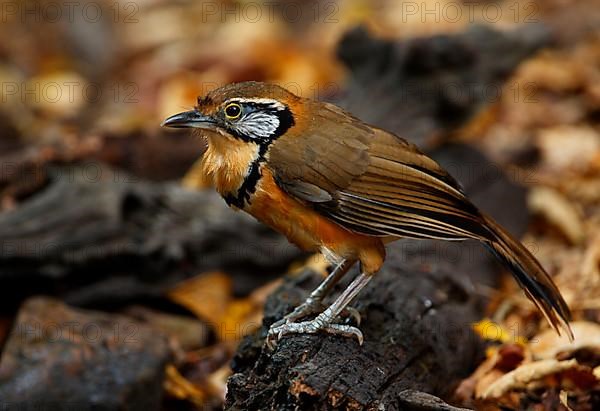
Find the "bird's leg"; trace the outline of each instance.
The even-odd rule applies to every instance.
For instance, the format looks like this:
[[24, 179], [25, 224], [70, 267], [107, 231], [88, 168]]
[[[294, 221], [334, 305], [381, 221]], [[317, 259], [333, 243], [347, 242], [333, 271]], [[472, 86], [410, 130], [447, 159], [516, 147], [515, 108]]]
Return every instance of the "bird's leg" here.
[[344, 259], [338, 264], [316, 289], [314, 289], [304, 302], [287, 315], [281, 320], [273, 324], [271, 328], [276, 327], [284, 323], [288, 323], [293, 322], [305, 316], [313, 314], [320, 313], [323, 309], [322, 302], [324, 298], [339, 281], [348, 271], [356, 261]]
[[333, 322], [352, 300], [369, 281], [373, 275], [362, 273], [355, 279], [329, 307], [314, 319], [310, 321], [295, 323], [286, 323], [270, 329], [267, 338], [267, 344], [272, 347], [274, 342], [283, 336], [288, 334], [299, 333], [314, 333], [321, 331], [333, 334], [347, 336], [355, 336], [361, 345], [363, 341], [363, 337], [362, 333], [358, 328], [348, 325], [334, 324]]

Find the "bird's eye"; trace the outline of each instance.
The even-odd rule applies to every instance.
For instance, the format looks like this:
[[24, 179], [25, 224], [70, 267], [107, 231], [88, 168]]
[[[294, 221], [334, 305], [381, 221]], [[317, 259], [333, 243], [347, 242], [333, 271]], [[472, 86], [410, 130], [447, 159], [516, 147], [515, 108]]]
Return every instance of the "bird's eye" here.
[[227, 105], [224, 110], [226, 118], [229, 120], [234, 120], [240, 117], [242, 110], [241, 106], [239, 104], [235, 103], [230, 103], [232, 104]]

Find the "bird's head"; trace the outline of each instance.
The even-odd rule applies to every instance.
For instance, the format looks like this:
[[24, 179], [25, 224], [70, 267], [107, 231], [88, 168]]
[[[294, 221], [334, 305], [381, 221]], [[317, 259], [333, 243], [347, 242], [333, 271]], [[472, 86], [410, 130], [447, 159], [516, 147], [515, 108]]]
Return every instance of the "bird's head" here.
[[212, 91], [204, 97], [199, 97], [197, 105], [193, 110], [172, 115], [163, 122], [162, 126], [178, 128], [196, 128], [258, 144], [268, 144], [282, 135], [295, 124], [294, 109], [302, 99], [277, 85], [257, 82], [244, 82], [227, 85]]

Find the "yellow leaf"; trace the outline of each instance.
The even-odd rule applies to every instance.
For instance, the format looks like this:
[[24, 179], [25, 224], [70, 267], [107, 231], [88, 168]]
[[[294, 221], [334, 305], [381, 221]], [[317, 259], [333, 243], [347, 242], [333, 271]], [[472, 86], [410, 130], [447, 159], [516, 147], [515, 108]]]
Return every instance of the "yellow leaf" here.
[[206, 402], [207, 395], [197, 386], [193, 384], [182, 376], [174, 365], [170, 364], [166, 367], [165, 380], [163, 384], [165, 391], [171, 396], [181, 400], [186, 400], [191, 402], [196, 405], [201, 406]]
[[525, 344], [526, 342], [525, 338], [516, 335], [501, 325], [487, 318], [485, 318], [471, 326], [475, 332], [485, 340], [498, 341], [504, 343], [513, 342], [511, 343]]

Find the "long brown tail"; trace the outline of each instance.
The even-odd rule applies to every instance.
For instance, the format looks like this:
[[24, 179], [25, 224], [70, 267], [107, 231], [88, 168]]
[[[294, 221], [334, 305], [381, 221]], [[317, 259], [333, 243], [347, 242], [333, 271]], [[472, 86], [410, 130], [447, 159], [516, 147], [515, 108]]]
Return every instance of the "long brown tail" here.
[[491, 232], [493, 239], [485, 243], [494, 255], [506, 264], [519, 284], [527, 295], [544, 315], [554, 330], [560, 335], [560, 328], [564, 330], [571, 341], [574, 337], [568, 322], [571, 316], [569, 308], [563, 298], [555, 284], [537, 260], [520, 242], [516, 240], [490, 217], [483, 215], [487, 229]]

